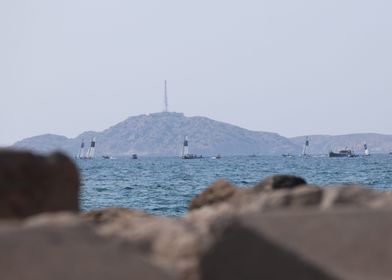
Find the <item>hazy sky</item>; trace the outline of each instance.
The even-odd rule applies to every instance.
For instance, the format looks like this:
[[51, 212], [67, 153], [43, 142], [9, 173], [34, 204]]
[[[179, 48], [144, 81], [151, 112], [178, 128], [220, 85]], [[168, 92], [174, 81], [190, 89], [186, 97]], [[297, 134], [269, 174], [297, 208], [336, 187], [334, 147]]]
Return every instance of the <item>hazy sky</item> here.
[[8, 145], [22, 138], [45, 133], [53, 133], [73, 137], [86, 130], [102, 130], [130, 116], [163, 110], [163, 81], [167, 78], [169, 87], [169, 110], [183, 112], [188, 116], [201, 115], [254, 130], [273, 131], [288, 136], [311, 134], [339, 134], [357, 132], [376, 132], [392, 134], [392, 0], [331, 0], [315, 1], [275, 0], [263, 1], [199, 0], [195, 1], [179, 0], [63, 0], [1, 0], [0, 5], [0, 89], [1, 99], [0, 122], [0, 145]]

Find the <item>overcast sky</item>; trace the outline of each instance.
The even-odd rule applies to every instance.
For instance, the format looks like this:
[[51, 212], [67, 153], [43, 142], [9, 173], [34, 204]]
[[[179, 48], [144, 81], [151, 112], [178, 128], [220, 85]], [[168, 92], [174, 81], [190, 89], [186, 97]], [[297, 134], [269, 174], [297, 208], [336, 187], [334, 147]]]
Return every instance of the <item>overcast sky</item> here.
[[376, 132], [392, 134], [392, 0], [326, 0], [322, 1], [264, 0], [199, 0], [195, 1], [179, 0], [61, 0], [2, 0], [0, 4], [0, 88], [1, 99], [0, 122], [0, 145], [7, 145], [23, 138], [45, 133], [53, 133], [73, 137], [86, 130], [102, 130], [130, 116], [163, 111], [163, 80], [168, 79], [169, 97], [169, 110], [184, 113], [188, 116], [201, 115], [254, 130], [277, 132], [287, 137], [310, 134], [341, 134], [357, 132]]

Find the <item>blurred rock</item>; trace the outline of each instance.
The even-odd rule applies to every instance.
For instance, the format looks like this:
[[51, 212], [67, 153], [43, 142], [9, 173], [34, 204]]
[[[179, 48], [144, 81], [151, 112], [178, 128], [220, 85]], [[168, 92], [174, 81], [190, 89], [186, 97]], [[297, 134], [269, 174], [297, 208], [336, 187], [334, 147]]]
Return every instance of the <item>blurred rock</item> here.
[[56, 153], [46, 157], [37, 155], [27, 152], [20, 152], [5, 150], [0, 150], [0, 218], [21, 218], [43, 212], [68, 211], [78, 211], [79, 191], [79, 177], [77, 169], [70, 159], [60, 153]]
[[322, 201], [320, 206], [322, 209], [326, 209], [340, 207], [349, 207], [372, 208], [383, 208], [392, 206], [392, 196], [388, 195], [388, 192], [382, 192], [375, 190], [370, 189], [366, 186], [352, 185], [338, 185], [336, 186], [331, 186], [323, 188], [323, 194]]
[[[182, 220], [193, 225], [206, 242], [200, 249], [202, 253], [198, 258], [200, 279], [291, 279], [290, 275], [296, 275], [296, 279], [392, 279], [392, 271], [387, 264], [392, 261], [392, 247], [391, 243], [392, 223], [387, 217], [392, 213], [392, 192], [382, 192], [355, 185], [346, 185], [327, 187], [300, 184], [293, 188], [272, 189], [239, 191], [229, 199], [220, 203], [207, 205], [187, 213]], [[367, 265], [372, 267], [366, 273]], [[355, 263], [362, 263], [358, 267]]]
[[[123, 218], [105, 219], [105, 222], [95, 223], [95, 231], [101, 236], [116, 240], [121, 240], [134, 251], [144, 256], [160, 267], [168, 271], [172, 271], [179, 279], [194, 280], [198, 279], [198, 261], [205, 243], [207, 242], [194, 226], [186, 223], [179, 219], [159, 217], [146, 215], [131, 211], [131, 212], [121, 216]], [[91, 220], [88, 219], [82, 214], [84, 222], [91, 224]]]
[[200, 194], [193, 198], [189, 206], [190, 212], [197, 210], [204, 207], [209, 207], [219, 208], [223, 206], [227, 210], [233, 207], [232, 211], [244, 213], [255, 213], [269, 211], [273, 211], [286, 208], [317, 208], [321, 209], [340, 208], [345, 208], [349, 207], [378, 209], [383, 208], [392, 208], [392, 192], [383, 192], [370, 189], [366, 186], [352, 185], [342, 185], [322, 187], [316, 185], [306, 184], [305, 180], [298, 177], [286, 175], [279, 175], [275, 176], [271, 176], [250, 188], [238, 188], [223, 180], [217, 181], [208, 187]]
[[102, 209], [98, 209], [85, 212], [81, 213], [81, 217], [84, 221], [92, 224], [93, 225], [100, 225], [114, 222], [118, 220], [122, 220], [135, 217], [146, 217], [150, 216], [146, 213], [141, 211], [124, 208], [106, 208]]
[[294, 188], [298, 186], [307, 184], [307, 183], [303, 178], [295, 176], [289, 175], [276, 175], [268, 177], [257, 184], [254, 188], [257, 191], [273, 190], [284, 189], [290, 189]]
[[316, 279], [321, 280], [327, 280], [338, 279], [327, 273], [312, 263], [311, 260], [304, 260], [277, 242], [272, 241], [265, 237], [262, 232], [257, 231], [245, 226], [238, 222], [233, 222], [223, 229], [219, 227], [217, 239], [201, 259], [200, 264], [200, 271], [201, 279], [206, 280], [224, 279], [229, 280], [245, 279], [252, 280], [266, 279], [270, 280], [291, 279], [312, 280]]
[[203, 249], [203, 253], [199, 260], [199, 271], [200, 279], [340, 279], [354, 280], [377, 279], [383, 280], [392, 278], [392, 268], [390, 264], [392, 260], [392, 210], [378, 210], [363, 208], [334, 208], [323, 210], [315, 208], [279, 209], [267, 212], [239, 212], [225, 203], [217, 207], [205, 207], [199, 210], [190, 212], [184, 219], [194, 224], [209, 242]]
[[[390, 264], [392, 260], [392, 210], [354, 209], [340, 209], [320, 210], [309, 211], [305, 209], [292, 211], [285, 211], [252, 215], [240, 218], [242, 225], [258, 235], [279, 247], [296, 255], [298, 259], [311, 264], [337, 279], [358, 280], [379, 280], [392, 278], [392, 268]], [[267, 258], [261, 261], [264, 267], [269, 267], [275, 264]], [[252, 255], [250, 250], [249, 255], [245, 253], [241, 258], [245, 258]], [[289, 268], [280, 264], [279, 268], [284, 270]], [[278, 279], [273, 277], [267, 279]], [[254, 251], [257, 248], [255, 244]], [[301, 277], [297, 279], [306, 279]]]
[[210, 205], [221, 202], [227, 200], [237, 193], [240, 189], [235, 187], [230, 183], [222, 179], [216, 181], [205, 189], [204, 191], [194, 197], [189, 204], [188, 209], [191, 210], [199, 208], [203, 206]]
[[120, 280], [137, 279], [166, 280], [173, 279], [167, 273], [154, 265], [120, 241], [107, 239], [99, 236], [88, 226], [82, 224], [78, 218], [69, 214], [56, 214], [54, 215], [44, 215], [27, 220], [21, 226], [7, 227], [0, 226], [0, 264], [1, 278], [9, 280], [29, 280], [33, 279], [46, 280], [83, 280], [87, 279], [102, 280], [113, 279]]

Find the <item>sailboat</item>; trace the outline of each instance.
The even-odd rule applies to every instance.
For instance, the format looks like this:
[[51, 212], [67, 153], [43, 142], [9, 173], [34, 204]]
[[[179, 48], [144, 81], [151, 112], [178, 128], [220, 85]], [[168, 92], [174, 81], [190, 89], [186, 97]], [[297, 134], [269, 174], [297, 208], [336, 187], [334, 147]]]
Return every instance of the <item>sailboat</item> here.
[[84, 157], [84, 149], [85, 143], [84, 145], [84, 140], [82, 137], [82, 140], [80, 148], [77, 156], [75, 157], [81, 159]]
[[308, 156], [307, 152], [309, 148], [310, 140], [309, 142], [309, 137], [306, 137], [305, 142], [303, 148], [302, 156]]
[[82, 159], [92, 159], [94, 158], [95, 150], [95, 146], [96, 140], [94, 136], [91, 141], [89, 149], [87, 151], [85, 155], [84, 152], [84, 139], [82, 139], [82, 141], [77, 158]]
[[188, 139], [187, 135], [184, 139], [183, 147], [182, 152], [181, 158], [184, 159], [199, 159], [203, 157], [200, 155], [190, 154], [189, 151], [188, 143]]
[[365, 141], [364, 146], [364, 155], [366, 156], [370, 156], [370, 153], [367, 145]]
[[92, 159], [94, 157], [95, 151], [95, 137], [93, 137], [89, 148], [86, 154], [86, 159]]

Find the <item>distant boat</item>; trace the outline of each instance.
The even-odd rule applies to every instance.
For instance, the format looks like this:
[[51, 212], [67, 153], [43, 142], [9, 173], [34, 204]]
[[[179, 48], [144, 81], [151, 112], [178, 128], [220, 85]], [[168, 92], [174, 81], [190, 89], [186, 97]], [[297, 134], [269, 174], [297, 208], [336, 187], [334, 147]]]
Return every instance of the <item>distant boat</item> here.
[[132, 154], [132, 159], [138, 159], [138, 158], [137, 154]]
[[309, 137], [306, 137], [305, 142], [303, 147], [302, 156], [306, 156], [308, 155], [307, 152], [309, 148], [310, 140], [309, 142]]
[[105, 159], [113, 159], [111, 156], [107, 155], [103, 155], [102, 158]]
[[188, 140], [187, 135], [184, 140], [182, 152], [181, 158], [184, 159], [198, 159], [202, 158], [202, 155], [198, 155], [192, 154], [189, 153]]
[[80, 148], [77, 156], [75, 157], [80, 159], [84, 158], [84, 149], [85, 143], [84, 145], [84, 140], [82, 137], [82, 140]]
[[85, 157], [87, 159], [92, 159], [94, 158], [95, 150], [96, 141], [95, 137], [93, 137], [88, 150]]
[[221, 155], [217, 154], [219, 155], [212, 157], [212, 159], [221, 159]]
[[366, 156], [370, 156], [370, 153], [368, 147], [366, 143], [364, 143], [364, 155]]
[[95, 148], [96, 140], [94, 136], [91, 141], [89, 149], [87, 151], [85, 155], [84, 152], [84, 142], [83, 138], [82, 141], [77, 158], [80, 159], [93, 159], [94, 157], [95, 152]]
[[355, 155], [353, 151], [348, 149], [344, 149], [346, 150], [340, 150], [340, 151], [336, 153], [331, 151], [329, 154], [329, 157], [357, 157], [357, 155]]
[[294, 155], [288, 154], [282, 154], [282, 156], [286, 158], [290, 158], [294, 157]]

